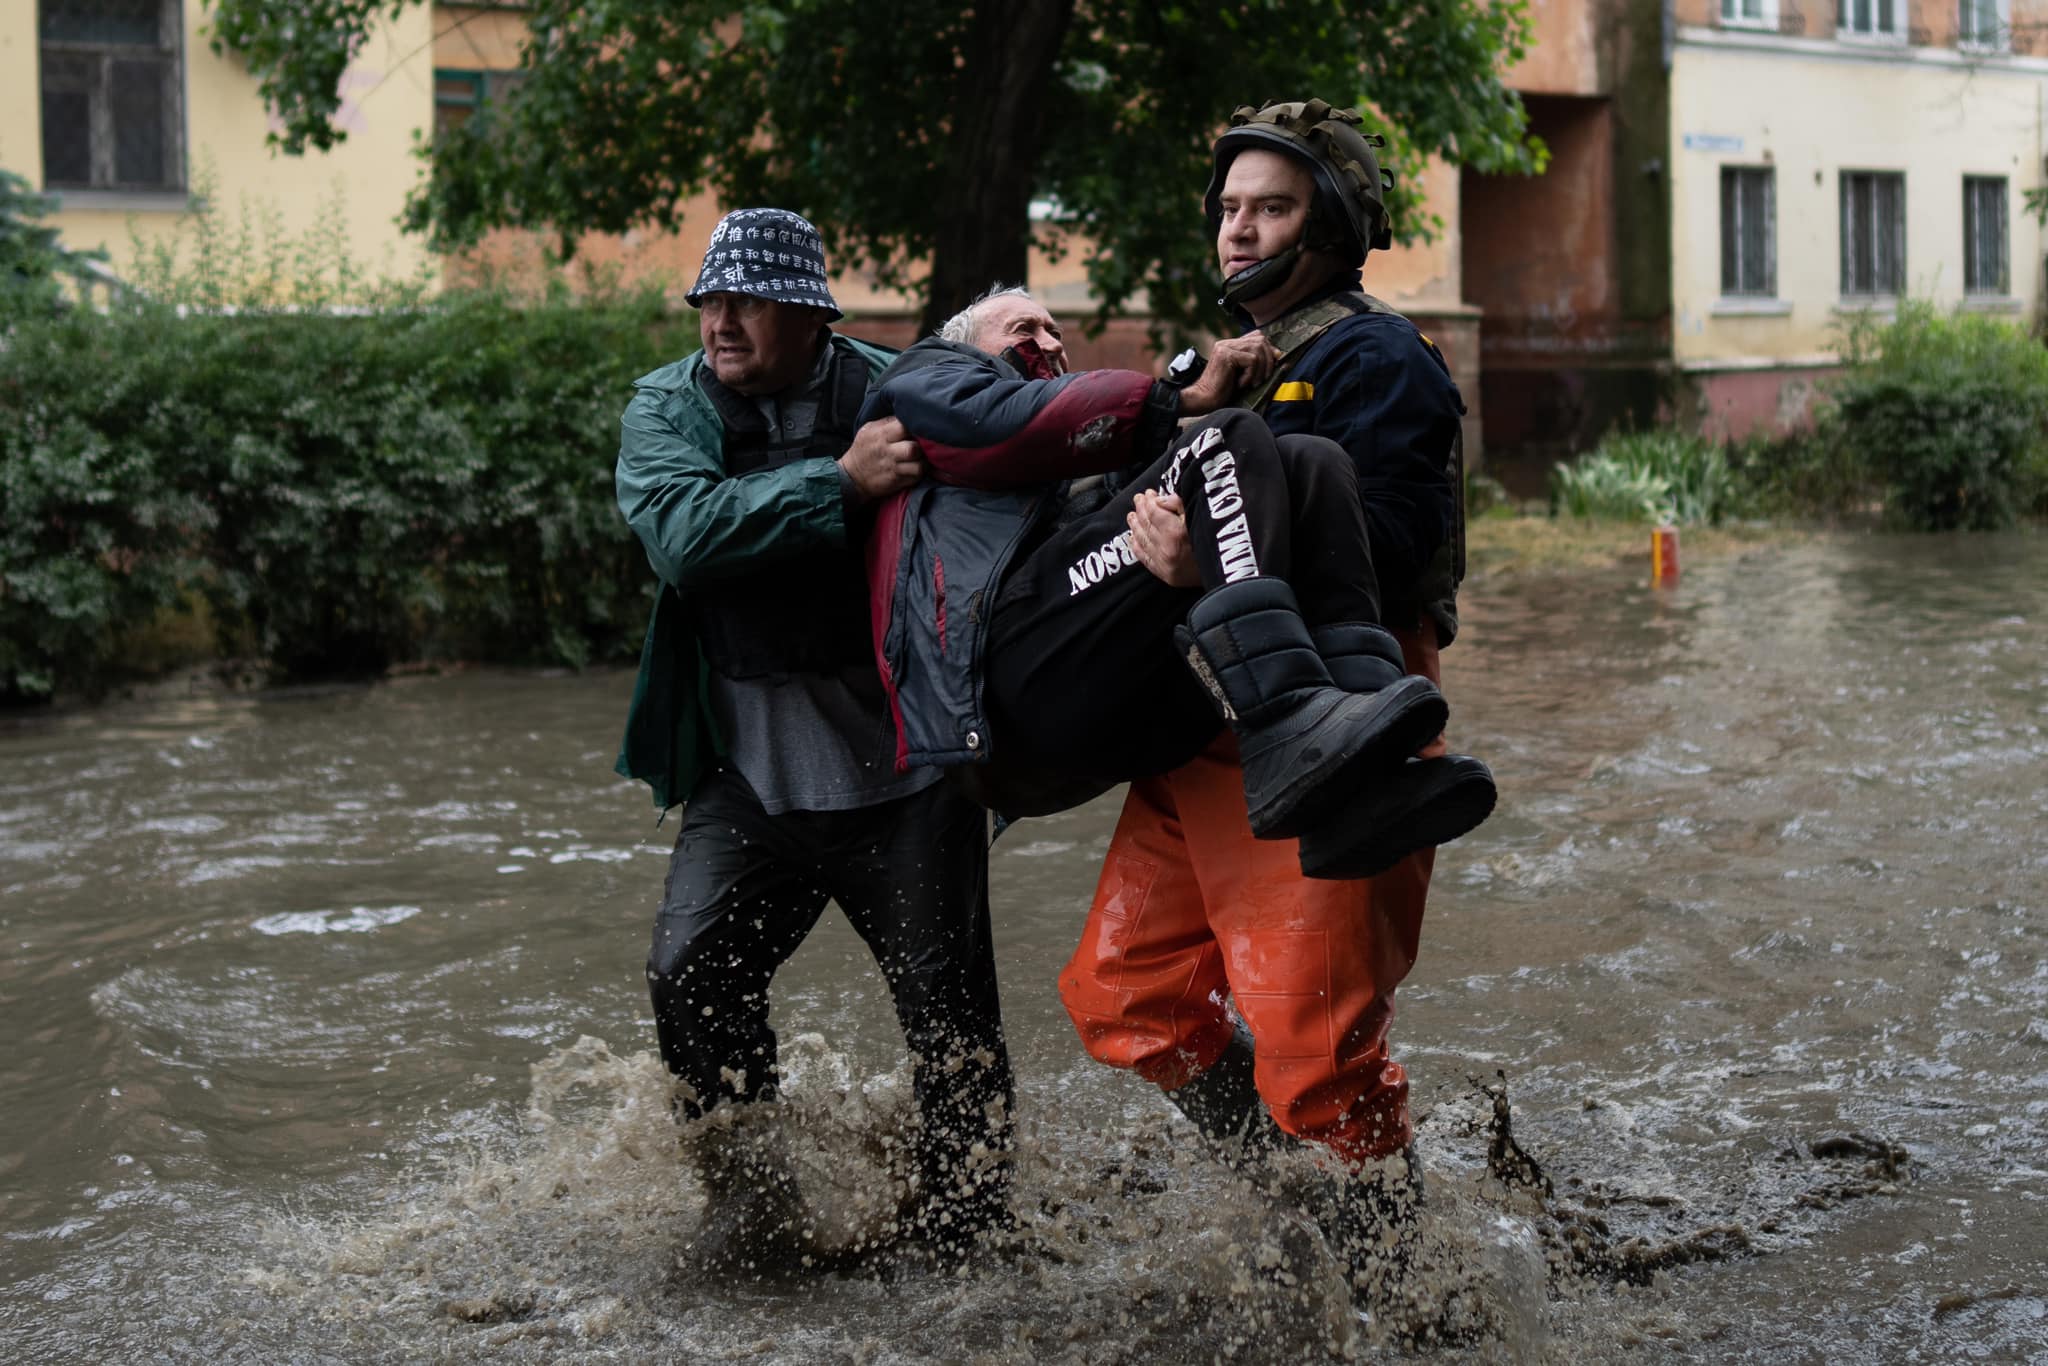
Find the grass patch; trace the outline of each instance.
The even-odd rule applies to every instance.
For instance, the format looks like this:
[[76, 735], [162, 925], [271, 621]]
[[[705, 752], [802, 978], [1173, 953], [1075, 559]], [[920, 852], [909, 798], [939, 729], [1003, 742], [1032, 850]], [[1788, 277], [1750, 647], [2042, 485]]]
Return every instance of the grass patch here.
[[[1600, 570], [1638, 563], [1648, 573], [1650, 529], [1644, 525], [1601, 520], [1521, 516], [1480, 518], [1470, 523], [1467, 530], [1468, 585], [1520, 574]], [[1771, 524], [1744, 523], [1719, 527], [1687, 527], [1681, 537], [1681, 566], [1717, 559], [1757, 546], [1803, 542], [1821, 533], [1811, 528]]]

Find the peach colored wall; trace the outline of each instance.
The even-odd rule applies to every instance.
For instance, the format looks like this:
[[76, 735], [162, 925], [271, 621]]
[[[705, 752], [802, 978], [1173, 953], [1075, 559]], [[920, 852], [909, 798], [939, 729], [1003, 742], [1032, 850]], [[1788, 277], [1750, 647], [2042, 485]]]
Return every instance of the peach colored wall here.
[[1444, 220], [1434, 241], [1413, 243], [1370, 256], [1365, 267], [1365, 281], [1367, 290], [1403, 310], [1454, 307], [1464, 300], [1461, 264], [1462, 249], [1459, 172], [1442, 161], [1432, 160], [1421, 178], [1429, 209]]
[[1598, 32], [1601, 6], [1588, 0], [1530, 0], [1529, 11], [1534, 37], [1523, 59], [1509, 72], [1509, 85], [1523, 94], [1603, 94]]
[[1944, 4], [1917, 3], [1908, 5], [1909, 40], [1933, 46], [1952, 46], [1956, 43], [1960, 19], [1958, 3], [1954, 0]]

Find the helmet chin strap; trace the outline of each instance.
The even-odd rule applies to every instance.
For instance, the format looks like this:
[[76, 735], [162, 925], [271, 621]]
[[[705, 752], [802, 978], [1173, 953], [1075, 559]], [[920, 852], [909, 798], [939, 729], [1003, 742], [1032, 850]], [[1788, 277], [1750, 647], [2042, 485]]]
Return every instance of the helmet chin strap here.
[[1218, 300], [1219, 305], [1229, 309], [1238, 309], [1248, 302], [1269, 294], [1284, 285], [1292, 275], [1303, 254], [1303, 243], [1299, 241], [1280, 252], [1228, 277], [1223, 283], [1223, 291]]

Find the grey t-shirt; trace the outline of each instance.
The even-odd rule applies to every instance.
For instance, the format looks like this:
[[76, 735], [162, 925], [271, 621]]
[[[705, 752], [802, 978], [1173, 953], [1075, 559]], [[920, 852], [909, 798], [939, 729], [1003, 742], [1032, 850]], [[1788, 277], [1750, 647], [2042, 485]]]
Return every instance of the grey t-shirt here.
[[[926, 768], [899, 775], [895, 770], [896, 732], [883, 689], [871, 664], [827, 674], [802, 673], [773, 678], [732, 679], [712, 672], [710, 694], [713, 713], [729, 746], [729, 763], [745, 778], [770, 815], [792, 810], [846, 810], [870, 806], [920, 791], [940, 780], [939, 770]], [[813, 433], [831, 363], [828, 343], [806, 383], [792, 391], [754, 399], [777, 441], [802, 441]]]

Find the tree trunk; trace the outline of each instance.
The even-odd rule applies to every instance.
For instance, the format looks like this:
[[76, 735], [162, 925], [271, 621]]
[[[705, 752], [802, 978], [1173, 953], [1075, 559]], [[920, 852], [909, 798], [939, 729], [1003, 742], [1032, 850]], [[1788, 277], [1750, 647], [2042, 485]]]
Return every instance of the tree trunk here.
[[963, 50], [948, 157], [949, 183], [939, 207], [929, 293], [921, 326], [928, 333], [993, 285], [1025, 283], [1030, 239], [1029, 203], [1042, 144], [1047, 88], [1076, 0], [986, 0], [976, 11]]

